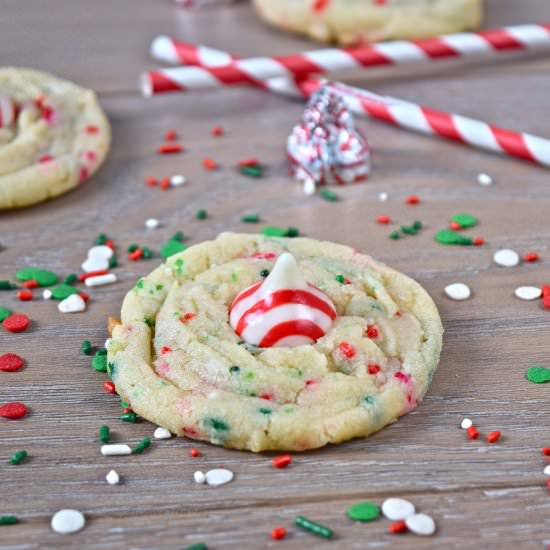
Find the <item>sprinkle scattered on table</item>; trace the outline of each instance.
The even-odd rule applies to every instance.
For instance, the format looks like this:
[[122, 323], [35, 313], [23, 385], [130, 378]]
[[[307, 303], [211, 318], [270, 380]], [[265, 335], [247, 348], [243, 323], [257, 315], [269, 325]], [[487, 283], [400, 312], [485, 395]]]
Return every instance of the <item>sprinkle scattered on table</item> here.
[[0, 356], [0, 371], [7, 372], [15, 372], [21, 369], [24, 365], [24, 361], [22, 357], [14, 353], [6, 353]]
[[53, 531], [59, 534], [69, 534], [76, 533], [85, 527], [85, 517], [80, 511], [73, 509], [62, 509], [53, 516], [51, 520], [51, 527]]
[[550, 382], [550, 369], [535, 365], [535, 366], [528, 368], [526, 374], [526, 378], [531, 382], [536, 384], [540, 384]]
[[373, 521], [379, 518], [381, 513], [380, 507], [376, 504], [369, 501], [360, 502], [353, 505], [347, 509], [346, 513], [349, 518], [356, 521], [364, 522], [368, 522]]
[[494, 253], [493, 260], [495, 264], [501, 267], [513, 267], [517, 266], [520, 262], [520, 258], [518, 253], [511, 249], [501, 249]]
[[454, 284], [447, 285], [444, 290], [445, 294], [451, 299], [457, 301], [461, 301], [469, 299], [471, 296], [471, 290], [469, 286], [463, 283], [452, 283]]
[[207, 484], [215, 486], [222, 485], [231, 482], [235, 476], [231, 470], [223, 468], [218, 468], [207, 471], [205, 475]]
[[120, 480], [120, 477], [116, 470], [110, 470], [106, 476], [106, 480], [109, 485], [115, 485], [119, 484]]
[[542, 296], [542, 289], [537, 287], [531, 286], [523, 286], [515, 289], [514, 293], [516, 297], [522, 300], [526, 301], [530, 301], [538, 299]]
[[319, 537], [327, 539], [332, 538], [334, 534], [333, 530], [326, 526], [322, 524], [313, 521], [303, 516], [296, 516], [294, 520], [295, 525]]
[[381, 509], [384, 516], [391, 521], [401, 520], [415, 513], [415, 507], [410, 501], [397, 497], [393, 497], [385, 500], [382, 505]]

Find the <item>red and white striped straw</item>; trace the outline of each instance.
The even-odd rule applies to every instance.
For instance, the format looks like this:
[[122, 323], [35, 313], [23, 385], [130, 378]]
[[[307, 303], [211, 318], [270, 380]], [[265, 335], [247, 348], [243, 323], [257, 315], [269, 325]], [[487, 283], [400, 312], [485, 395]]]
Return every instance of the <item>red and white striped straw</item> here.
[[[144, 95], [149, 96], [159, 93], [218, 87], [240, 84], [257, 85], [257, 82], [276, 77], [305, 77], [311, 74], [322, 74], [334, 71], [428, 62], [446, 58], [465, 58], [474, 56], [498, 54], [504, 51], [529, 51], [535, 49], [550, 48], [550, 23], [511, 26], [477, 32], [452, 34], [426, 40], [382, 42], [370, 45], [350, 48], [330, 48], [306, 52], [295, 55], [238, 59], [227, 65], [206, 65], [165, 69], [143, 73], [141, 80], [141, 88]], [[186, 44], [161, 36], [161, 45], [154, 45], [154, 56], [173, 63], [188, 62]], [[207, 50], [197, 54], [210, 58]]]

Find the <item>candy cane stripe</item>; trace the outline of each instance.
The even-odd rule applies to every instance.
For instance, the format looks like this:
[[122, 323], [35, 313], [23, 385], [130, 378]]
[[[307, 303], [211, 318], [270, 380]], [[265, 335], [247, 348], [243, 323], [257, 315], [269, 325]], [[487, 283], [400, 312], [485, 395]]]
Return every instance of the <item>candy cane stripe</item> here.
[[459, 141], [464, 143], [464, 139], [458, 131], [454, 123], [453, 116], [447, 113], [442, 112], [423, 107], [422, 111], [433, 131], [438, 134], [448, 139]]
[[496, 140], [502, 149], [511, 155], [531, 161], [535, 161], [536, 160], [527, 147], [522, 135], [512, 131], [493, 127], [491, 128]]
[[259, 343], [259, 347], [271, 347], [284, 338], [299, 335], [307, 337], [311, 341], [315, 341], [324, 335], [324, 333], [320, 327], [314, 323], [308, 320], [294, 320], [292, 321], [287, 321], [274, 326], [263, 338]]
[[525, 46], [511, 35], [511, 34], [504, 29], [496, 29], [492, 30], [483, 30], [478, 32], [477, 34], [489, 43], [495, 50], [506, 50], [521, 49]]

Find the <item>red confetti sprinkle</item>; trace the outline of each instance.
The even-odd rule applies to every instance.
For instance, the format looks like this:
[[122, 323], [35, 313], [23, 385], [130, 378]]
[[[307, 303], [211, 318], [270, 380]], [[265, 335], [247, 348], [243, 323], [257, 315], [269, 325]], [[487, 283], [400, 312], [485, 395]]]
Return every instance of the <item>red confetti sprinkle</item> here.
[[546, 293], [545, 295], [544, 293], [542, 299], [543, 305], [546, 309], [550, 309], [550, 293]]
[[250, 159], [246, 159], [239, 161], [238, 166], [241, 167], [254, 167], [259, 165], [259, 162], [257, 158], [248, 158]]
[[115, 394], [116, 392], [115, 384], [110, 380], [108, 380], [103, 383], [103, 387], [106, 392], [110, 394]]
[[352, 345], [347, 342], [341, 342], [338, 347], [340, 351], [345, 357], [349, 359], [353, 358], [356, 354], [356, 351], [353, 345]]
[[93, 125], [87, 125], [85, 129], [86, 133], [91, 134], [96, 134], [99, 132], [99, 128], [97, 126]]
[[152, 176], [149, 176], [145, 178], [145, 183], [150, 187], [154, 187], [158, 185], [158, 179]]
[[160, 351], [161, 355], [172, 352], [172, 348], [168, 346], [162, 346]]
[[211, 132], [212, 136], [217, 137], [223, 136], [225, 132], [222, 126], [216, 126], [212, 128]]
[[396, 534], [401, 534], [406, 532], [407, 528], [406, 524], [404, 520], [399, 520], [389, 525], [388, 529], [389, 533]]
[[0, 416], [10, 419], [16, 420], [21, 418], [26, 415], [27, 411], [27, 407], [23, 403], [19, 402], [12, 402], [4, 405], [0, 407]]
[[546, 456], [550, 456], [550, 447], [546, 447], [541, 450], [542, 454]]
[[218, 167], [217, 163], [212, 159], [210, 158], [205, 158], [202, 160], [202, 164], [204, 168], [210, 171], [216, 170]]
[[164, 136], [165, 141], [175, 141], [177, 138], [177, 132], [174, 130], [167, 130]]
[[312, 379], [308, 379], [310, 380], [306, 380], [305, 383], [306, 386], [309, 386], [317, 383], [317, 381]]
[[97, 270], [99, 271], [94, 271], [81, 274], [78, 277], [79, 281], [83, 282], [84, 281], [88, 278], [107, 274], [109, 272], [106, 270]]
[[38, 160], [39, 163], [45, 163], [49, 162], [53, 160], [53, 158], [52, 156], [48, 154], [44, 154], [39, 157]]
[[544, 297], [548, 295], [550, 295], [550, 285], [543, 285], [542, 289], [541, 290], [542, 296]]
[[284, 455], [281, 455], [277, 457], [275, 457], [272, 461], [273, 466], [278, 469], [285, 468], [292, 463], [292, 456], [288, 454]]
[[162, 190], [166, 190], [170, 188], [171, 184], [170, 182], [170, 178], [166, 177], [160, 181], [160, 187]]
[[3, 321], [2, 326], [10, 332], [15, 333], [22, 332], [29, 326], [30, 320], [26, 315], [22, 314], [12, 314], [7, 318]]
[[180, 319], [181, 322], [185, 323], [193, 319], [196, 315], [194, 312], [187, 312], [181, 316]]
[[329, 4], [330, 4], [330, 0], [314, 0], [314, 2], [311, 7], [311, 11], [318, 13], [323, 11], [328, 8]]
[[20, 290], [17, 292], [17, 296], [18, 300], [23, 301], [30, 301], [33, 299], [33, 295], [31, 291], [31, 290], [26, 289], [24, 290]]
[[182, 152], [184, 149], [182, 145], [181, 144], [173, 143], [168, 143], [161, 145], [156, 151], [160, 154], [174, 154]]
[[87, 292], [83, 291], [81, 291], [77, 294], [86, 302], [88, 302], [90, 298], [90, 296]]
[[190, 453], [191, 457], [197, 457], [201, 456], [201, 454], [199, 450], [195, 448], [191, 448]]
[[378, 328], [374, 325], [368, 325], [366, 330], [365, 332], [367, 337], [371, 339], [375, 339], [379, 337], [379, 332]]
[[38, 281], [34, 280], [36, 279], [33, 279], [23, 282], [23, 287], [27, 289], [33, 289], [38, 287], [39, 286]]
[[474, 440], [478, 438], [479, 437], [479, 433], [475, 426], [471, 426], [471, 427], [466, 430], [466, 431], [468, 438]]
[[81, 166], [79, 172], [79, 181], [82, 182], [89, 178], [89, 172], [87, 168], [83, 166]]
[[410, 205], [415, 205], [420, 203], [420, 199], [418, 196], [414, 195], [411, 195], [407, 197], [405, 202]]
[[500, 438], [501, 436], [501, 432], [499, 431], [492, 431], [494, 432], [490, 432], [487, 436], [486, 439], [488, 443], [493, 443], [497, 442]]
[[452, 221], [451, 223], [450, 221], [449, 227], [451, 230], [455, 230], [456, 231], [462, 229], [462, 227], [458, 222]]
[[391, 222], [391, 218], [389, 216], [385, 215], [380, 215], [376, 218], [376, 222], [379, 224], [386, 225], [390, 223]]
[[274, 528], [271, 532], [271, 538], [275, 540], [279, 540], [285, 538], [287, 534], [287, 530], [286, 529], [282, 527], [277, 527], [279, 528]]
[[105, 244], [107, 246], [113, 250], [115, 249], [115, 245], [113, 239], [108, 239]]
[[137, 248], [136, 250], [128, 254], [128, 259], [132, 261], [137, 261], [141, 258], [143, 254], [143, 250], [141, 248]]
[[126, 414], [126, 413], [130, 413], [134, 411], [131, 408], [127, 407], [125, 408], [124, 408], [122, 412]]
[[273, 398], [272, 394], [266, 392], [259, 395], [260, 400], [261, 399], [268, 400], [273, 400]]
[[529, 263], [538, 261], [540, 258], [537, 252], [527, 252], [523, 257], [524, 261]]
[[14, 372], [20, 370], [24, 365], [24, 361], [19, 355], [12, 353], [6, 353], [0, 356], [0, 371], [9, 372]]
[[381, 369], [379, 365], [375, 364], [369, 364], [367, 368], [368, 369], [368, 373], [373, 375], [378, 373]]
[[476, 246], [481, 246], [485, 244], [485, 239], [482, 237], [476, 237], [475, 239], [474, 237], [473, 244]]

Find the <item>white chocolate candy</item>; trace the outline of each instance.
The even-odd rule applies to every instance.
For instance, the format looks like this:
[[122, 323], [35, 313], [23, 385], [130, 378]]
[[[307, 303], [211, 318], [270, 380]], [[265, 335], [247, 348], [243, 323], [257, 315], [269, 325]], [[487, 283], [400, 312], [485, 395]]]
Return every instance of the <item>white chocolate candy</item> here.
[[71, 534], [79, 531], [85, 526], [85, 517], [80, 511], [72, 509], [62, 509], [55, 513], [51, 520], [51, 527], [54, 532], [61, 534]]

